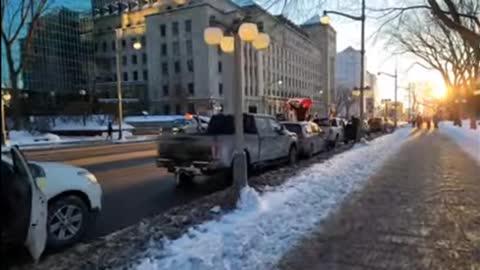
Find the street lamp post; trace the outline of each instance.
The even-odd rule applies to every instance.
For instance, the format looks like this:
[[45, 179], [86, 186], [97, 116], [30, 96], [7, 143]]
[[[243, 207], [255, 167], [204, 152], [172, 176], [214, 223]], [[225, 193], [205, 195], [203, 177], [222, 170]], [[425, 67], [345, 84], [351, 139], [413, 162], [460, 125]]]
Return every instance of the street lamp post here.
[[[341, 12], [325, 10], [323, 15], [319, 21], [323, 24], [329, 24], [330, 20], [327, 14], [333, 14], [338, 15], [352, 19], [352, 20], [361, 21], [361, 51], [360, 66], [361, 64], [360, 73], [360, 119], [363, 120], [364, 118], [364, 90], [365, 84], [364, 86], [365, 66], [365, 24], [366, 18], [365, 14], [366, 6], [365, 0], [362, 0], [361, 16], [355, 16]], [[357, 134], [357, 140], [360, 135], [360, 128]]]
[[[123, 29], [118, 27], [115, 31], [116, 36], [115, 40], [116, 52], [116, 74], [117, 80], [116, 85], [118, 104], [118, 108], [117, 115], [118, 120], [119, 134], [118, 138], [120, 141], [123, 137], [123, 101], [122, 86], [121, 65], [120, 63], [122, 55], [122, 48], [120, 45], [120, 41], [123, 35]], [[138, 50], [142, 50], [143, 44], [138, 41], [132, 44], [133, 49]]]
[[394, 128], [396, 129], [398, 125], [398, 102], [398, 96], [397, 98], [398, 92], [398, 71], [396, 67], [395, 69], [395, 73], [393, 74], [391, 74], [383, 72], [379, 72], [378, 75], [385, 75], [394, 78], [394, 87], [395, 91], [394, 96]]
[[235, 134], [235, 151], [233, 159], [233, 173], [234, 181], [237, 192], [237, 196], [240, 196], [240, 192], [247, 184], [248, 179], [247, 166], [247, 157], [245, 151], [244, 131], [243, 122], [243, 114], [244, 100], [241, 82], [241, 71], [242, 73], [241, 58], [242, 52], [241, 48], [242, 42], [250, 42], [258, 50], [262, 50], [268, 48], [270, 42], [270, 38], [267, 34], [258, 32], [258, 27], [255, 23], [249, 22], [245, 19], [234, 21], [232, 25], [226, 25], [221, 22], [213, 20], [209, 23], [213, 26], [205, 29], [204, 34], [204, 40], [208, 45], [219, 46], [224, 53], [234, 53], [233, 84], [232, 104], [234, 108]]
[[6, 125], [5, 106], [7, 102], [8, 102], [11, 100], [11, 96], [9, 92], [3, 92], [2, 90], [1, 96], [2, 94], [1, 101], [1, 122], [2, 136], [2, 145], [8, 145], [8, 135]]

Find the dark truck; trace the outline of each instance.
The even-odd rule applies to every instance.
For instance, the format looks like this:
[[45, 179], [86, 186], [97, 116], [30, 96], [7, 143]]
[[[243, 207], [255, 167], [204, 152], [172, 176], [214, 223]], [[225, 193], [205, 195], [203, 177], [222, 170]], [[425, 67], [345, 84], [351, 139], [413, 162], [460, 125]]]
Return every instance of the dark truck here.
[[[158, 155], [156, 159], [157, 167], [164, 167], [176, 176], [177, 185], [182, 186], [192, 184], [193, 177], [201, 175], [210, 175], [220, 172], [227, 172], [231, 170], [235, 148], [234, 137], [234, 116], [220, 114], [212, 117], [205, 132], [200, 132], [192, 134], [173, 134], [159, 137], [158, 148]], [[296, 136], [283, 128], [274, 117], [266, 115], [250, 114], [244, 114], [245, 151], [247, 155], [247, 161], [249, 169], [267, 165], [271, 163], [281, 161], [296, 162], [298, 152]]]

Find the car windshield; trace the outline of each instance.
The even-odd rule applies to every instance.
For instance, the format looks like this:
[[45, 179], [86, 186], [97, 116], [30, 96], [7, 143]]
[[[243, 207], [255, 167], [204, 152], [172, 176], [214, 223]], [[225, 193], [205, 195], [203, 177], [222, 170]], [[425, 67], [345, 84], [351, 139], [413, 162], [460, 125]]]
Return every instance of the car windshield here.
[[325, 118], [321, 119], [319, 119], [315, 121], [316, 124], [320, 126], [327, 127], [331, 126], [331, 119]]
[[285, 128], [289, 131], [294, 133], [300, 136], [301, 135], [303, 135], [302, 128], [302, 126], [298, 124], [284, 124]]

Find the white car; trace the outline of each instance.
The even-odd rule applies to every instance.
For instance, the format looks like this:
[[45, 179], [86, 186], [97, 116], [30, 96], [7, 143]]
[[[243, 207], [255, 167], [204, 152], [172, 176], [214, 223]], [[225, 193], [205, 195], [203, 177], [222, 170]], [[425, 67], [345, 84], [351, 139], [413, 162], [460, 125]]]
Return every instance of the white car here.
[[[6, 224], [17, 224], [12, 228], [13, 244], [21, 244], [17, 241], [26, 237], [27, 241], [22, 241], [30, 251], [31, 255], [36, 259], [40, 256], [46, 246], [53, 249], [57, 249], [74, 243], [80, 240], [94, 220], [96, 215], [101, 209], [102, 190], [94, 175], [84, 169], [59, 163], [37, 162], [27, 162], [20, 151], [15, 148], [10, 148], [10, 154], [2, 152], [2, 188], [6, 193], [1, 197], [2, 205], [14, 212], [24, 214], [7, 216]], [[7, 229], [7, 238], [9, 234]]]
[[318, 125], [324, 130], [325, 130], [326, 134], [325, 141], [326, 139], [327, 144], [330, 148], [334, 147], [340, 142], [344, 141], [345, 137], [344, 132], [347, 121], [341, 118], [323, 118], [319, 119], [315, 119], [314, 122]]

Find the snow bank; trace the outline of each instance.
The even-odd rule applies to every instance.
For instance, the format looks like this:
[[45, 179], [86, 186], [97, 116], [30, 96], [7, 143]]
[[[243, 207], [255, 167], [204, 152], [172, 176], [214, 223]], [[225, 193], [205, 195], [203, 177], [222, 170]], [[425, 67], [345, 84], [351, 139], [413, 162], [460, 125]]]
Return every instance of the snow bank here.
[[161, 122], [171, 122], [179, 120], [185, 120], [185, 116], [181, 115], [150, 115], [146, 116], [129, 116], [125, 118], [125, 122], [130, 123], [142, 123]]
[[480, 163], [480, 127], [475, 130], [470, 129], [470, 121], [463, 121], [462, 127], [455, 126], [450, 122], [442, 122], [440, 125], [439, 131], [449, 137], [459, 145], [463, 150]]
[[17, 131], [19, 130], [13, 130], [9, 131], [9, 139], [11, 144], [19, 145], [34, 144], [47, 143], [58, 142], [62, 141], [60, 137], [56, 135], [48, 133], [43, 134], [39, 133], [35, 133], [33, 134], [27, 131], [23, 130]]
[[393, 155], [408, 138], [410, 128], [403, 128], [394, 133], [380, 138], [368, 144], [357, 145], [354, 149], [334, 157], [326, 162], [314, 165], [273, 191], [265, 193], [260, 197], [253, 189], [245, 189], [237, 210], [227, 214], [218, 220], [205, 223], [191, 230], [177, 240], [154, 243], [148, 252], [148, 257], [133, 269], [139, 270], [162, 269], [219, 269], [223, 270], [260, 269], [269, 269], [276, 265], [279, 259], [303, 237], [313, 230], [324, 219], [352, 192], [361, 188], [366, 182], [369, 176], [377, 170], [387, 158]]

